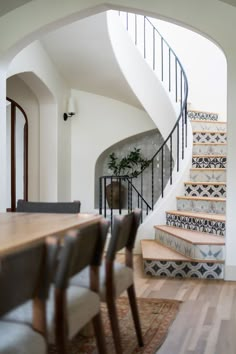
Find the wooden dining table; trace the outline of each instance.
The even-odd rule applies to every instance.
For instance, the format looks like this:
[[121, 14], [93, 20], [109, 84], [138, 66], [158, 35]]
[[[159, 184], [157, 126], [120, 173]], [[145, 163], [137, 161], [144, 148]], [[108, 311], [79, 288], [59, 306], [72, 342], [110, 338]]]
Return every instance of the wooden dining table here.
[[81, 213], [77, 214], [62, 214], [40, 213], [25, 213], [9, 212], [7, 213], [0, 213], [0, 257], [14, 252], [21, 249], [29, 247], [34, 244], [42, 242], [47, 236], [54, 235], [62, 236], [66, 234], [67, 231], [80, 228], [87, 225], [97, 223], [102, 219], [101, 215]]

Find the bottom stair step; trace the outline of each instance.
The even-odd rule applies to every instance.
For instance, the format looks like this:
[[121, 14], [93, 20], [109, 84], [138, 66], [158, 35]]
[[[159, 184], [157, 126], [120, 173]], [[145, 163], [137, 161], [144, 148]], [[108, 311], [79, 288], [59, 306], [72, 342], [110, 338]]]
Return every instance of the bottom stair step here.
[[141, 240], [141, 245], [144, 269], [145, 274], [155, 276], [162, 277], [183, 278], [222, 279], [224, 275], [224, 261], [202, 260], [194, 260], [157, 243], [155, 240]]

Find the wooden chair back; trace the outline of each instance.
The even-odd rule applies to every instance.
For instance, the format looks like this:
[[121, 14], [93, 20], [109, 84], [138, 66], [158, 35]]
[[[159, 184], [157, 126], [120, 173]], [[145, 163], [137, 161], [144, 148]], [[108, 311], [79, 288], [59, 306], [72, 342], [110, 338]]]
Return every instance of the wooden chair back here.
[[106, 256], [106, 261], [113, 261], [117, 252], [122, 249], [125, 248], [131, 251], [133, 249], [137, 232], [138, 227], [140, 223], [141, 217], [141, 210], [137, 209], [130, 213], [123, 216], [115, 216], [113, 225], [111, 238], [109, 244]]
[[78, 273], [88, 266], [99, 266], [101, 262], [102, 254], [106, 239], [109, 226], [109, 222], [104, 219], [100, 223], [86, 226], [77, 231], [74, 231], [67, 234], [64, 239], [64, 243], [61, 251], [60, 260], [57, 271], [55, 279], [55, 284], [56, 288], [62, 290], [67, 288], [70, 277]]
[[33, 246], [30, 248], [4, 256], [0, 261], [0, 316], [21, 305], [27, 301], [33, 299], [34, 306], [38, 307], [37, 313], [41, 318], [41, 320], [34, 316], [33, 317], [36, 322], [32, 326], [40, 332], [46, 332], [45, 305], [45, 301], [48, 296], [49, 287], [53, 277], [56, 263], [58, 248], [58, 242], [56, 237], [48, 237], [44, 243]]

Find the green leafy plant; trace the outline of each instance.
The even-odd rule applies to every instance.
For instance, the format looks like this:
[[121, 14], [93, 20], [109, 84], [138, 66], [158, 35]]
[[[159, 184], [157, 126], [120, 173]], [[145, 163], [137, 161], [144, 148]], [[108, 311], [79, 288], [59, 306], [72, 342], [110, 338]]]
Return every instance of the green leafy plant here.
[[114, 176], [122, 176], [137, 177], [138, 174], [146, 167], [150, 164], [150, 160], [147, 159], [143, 157], [141, 153], [140, 148], [134, 148], [134, 149], [130, 151], [127, 155], [121, 158], [118, 158], [116, 154], [114, 152], [109, 155], [108, 166], [109, 170], [111, 170], [111, 171]]

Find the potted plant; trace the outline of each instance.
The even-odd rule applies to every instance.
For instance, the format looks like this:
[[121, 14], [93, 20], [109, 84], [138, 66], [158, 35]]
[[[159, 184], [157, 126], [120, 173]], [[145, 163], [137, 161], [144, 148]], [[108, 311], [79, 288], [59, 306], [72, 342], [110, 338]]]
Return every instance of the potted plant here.
[[[124, 179], [127, 177], [137, 177], [141, 171], [149, 165], [150, 161], [142, 156], [140, 148], [133, 147], [135, 148], [130, 151], [127, 155], [120, 158], [113, 152], [109, 155], [108, 165], [108, 169], [112, 172], [112, 176], [116, 177], [123, 177]], [[111, 209], [111, 207], [114, 209], [124, 208], [125, 204], [125, 197], [126, 193], [125, 188], [122, 184], [122, 178], [119, 178], [107, 186], [107, 192], [106, 190], [108, 204]]]

